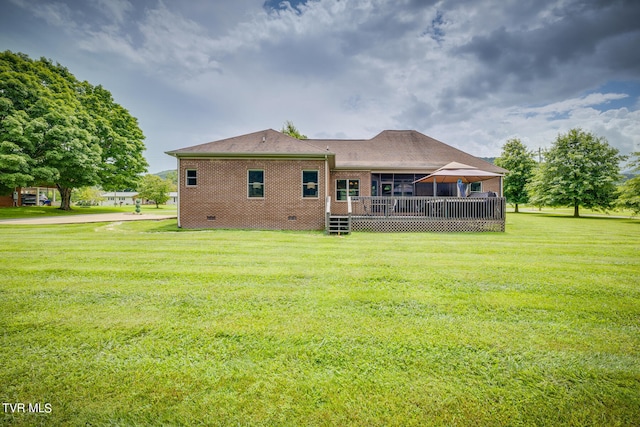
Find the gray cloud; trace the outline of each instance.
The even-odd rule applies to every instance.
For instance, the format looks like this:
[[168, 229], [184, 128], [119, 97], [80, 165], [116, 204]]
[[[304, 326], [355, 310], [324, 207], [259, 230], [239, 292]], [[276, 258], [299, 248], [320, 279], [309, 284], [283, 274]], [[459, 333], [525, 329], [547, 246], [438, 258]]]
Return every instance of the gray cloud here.
[[43, 1], [36, 6], [25, 0], [10, 0], [0, 14], [0, 44], [3, 49], [22, 50], [33, 57], [45, 56], [60, 62], [80, 77], [109, 88], [120, 103], [137, 115], [147, 137], [148, 155], [153, 171], [175, 166], [163, 151], [269, 127], [278, 128], [288, 119], [310, 137], [369, 138], [385, 128], [415, 129], [477, 155], [497, 155], [506, 138], [518, 136], [534, 147], [547, 145], [560, 133], [577, 126], [599, 132], [623, 151], [639, 143], [640, 56], [635, 51], [640, 43], [640, 3], [633, 1], [542, 0], [531, 2], [492, 0], [367, 0], [351, 1], [317, 0], [283, 2], [276, 0], [194, 1], [142, 0]]
[[[566, 76], [566, 94], [576, 90], [575, 84], [582, 84], [581, 79], [590, 76], [594, 70], [621, 78], [637, 78], [640, 60], [634, 44], [640, 36], [640, 3], [620, 0], [611, 2], [576, 2], [562, 8], [554, 7], [551, 14], [556, 17], [552, 22], [529, 29], [501, 26], [484, 35], [473, 36], [469, 42], [454, 49], [454, 53], [471, 55], [478, 59], [479, 78], [487, 90], [495, 91], [503, 87], [509, 88], [508, 84], [511, 78], [521, 87], [526, 87], [532, 82], [545, 81]], [[479, 96], [478, 92], [471, 89], [468, 82], [460, 95]], [[560, 95], [564, 94], [562, 88], [553, 88]]]

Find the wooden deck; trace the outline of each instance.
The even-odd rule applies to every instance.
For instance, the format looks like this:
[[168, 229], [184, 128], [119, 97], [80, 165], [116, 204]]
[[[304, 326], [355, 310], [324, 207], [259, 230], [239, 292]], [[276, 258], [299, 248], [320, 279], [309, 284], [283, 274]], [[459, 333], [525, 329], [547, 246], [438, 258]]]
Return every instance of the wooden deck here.
[[349, 231], [401, 232], [503, 232], [505, 228], [505, 221], [506, 199], [499, 197], [469, 198], [427, 197], [406, 197], [359, 196], [350, 198], [350, 208], [348, 217], [350, 221]]

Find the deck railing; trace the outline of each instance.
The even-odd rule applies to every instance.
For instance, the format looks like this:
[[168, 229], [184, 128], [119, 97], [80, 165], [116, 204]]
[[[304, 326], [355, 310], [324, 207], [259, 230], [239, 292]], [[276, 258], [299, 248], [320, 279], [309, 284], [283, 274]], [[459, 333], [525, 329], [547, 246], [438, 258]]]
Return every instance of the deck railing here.
[[[453, 231], [504, 231], [506, 200], [501, 197], [471, 197], [465, 198], [443, 197], [422, 197], [352, 196], [352, 219], [355, 223], [355, 229], [382, 229], [386, 227], [391, 231], [398, 230]], [[385, 222], [391, 226], [384, 226]]]

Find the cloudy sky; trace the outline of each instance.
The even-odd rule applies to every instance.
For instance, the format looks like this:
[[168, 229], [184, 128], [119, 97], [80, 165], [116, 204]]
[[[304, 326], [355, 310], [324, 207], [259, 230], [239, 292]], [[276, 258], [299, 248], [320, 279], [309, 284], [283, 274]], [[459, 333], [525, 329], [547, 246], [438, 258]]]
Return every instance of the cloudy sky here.
[[65, 66], [80, 79], [110, 89], [116, 101], [137, 117], [145, 134], [150, 173], [175, 168], [175, 161], [165, 151], [269, 128], [279, 130], [288, 119], [310, 138], [371, 138], [384, 129], [414, 129], [478, 156], [496, 156], [507, 139], [518, 137], [532, 150], [547, 147], [560, 134], [576, 126], [603, 136], [624, 154], [640, 150], [640, 0], [361, 0], [89, 0], [0, 0], [0, 50], [23, 52], [34, 58], [46, 57]]

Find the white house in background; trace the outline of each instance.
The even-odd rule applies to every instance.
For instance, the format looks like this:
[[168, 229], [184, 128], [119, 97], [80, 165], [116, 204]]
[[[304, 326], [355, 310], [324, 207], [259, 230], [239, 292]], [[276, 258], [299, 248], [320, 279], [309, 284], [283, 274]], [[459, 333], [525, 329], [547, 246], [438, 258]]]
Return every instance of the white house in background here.
[[138, 192], [118, 191], [113, 191], [109, 192], [105, 192], [101, 194], [101, 197], [105, 199], [100, 202], [100, 206], [110, 206], [131, 205], [135, 205], [135, 200], [138, 196]]
[[177, 205], [178, 193], [176, 192], [170, 192], [169, 194], [169, 198], [166, 203], [168, 205]]

